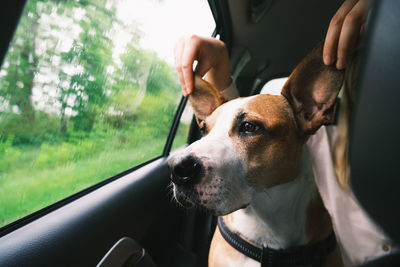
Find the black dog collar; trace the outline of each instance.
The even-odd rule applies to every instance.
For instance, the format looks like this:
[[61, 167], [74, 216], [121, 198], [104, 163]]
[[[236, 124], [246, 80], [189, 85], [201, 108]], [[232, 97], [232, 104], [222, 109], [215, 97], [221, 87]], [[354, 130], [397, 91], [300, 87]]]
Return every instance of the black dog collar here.
[[261, 267], [284, 266], [320, 266], [325, 262], [327, 257], [336, 247], [336, 239], [333, 231], [327, 238], [318, 242], [312, 244], [300, 246], [286, 250], [277, 250], [266, 247], [260, 248], [251, 244], [236, 234], [230, 231], [226, 225], [222, 217], [218, 217], [218, 227], [225, 240], [234, 248], [243, 254], [261, 263]]

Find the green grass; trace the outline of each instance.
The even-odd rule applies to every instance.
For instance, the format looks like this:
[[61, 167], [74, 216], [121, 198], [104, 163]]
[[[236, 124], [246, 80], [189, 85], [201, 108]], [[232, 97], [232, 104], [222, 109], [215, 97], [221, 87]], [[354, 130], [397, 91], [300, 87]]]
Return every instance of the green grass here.
[[[100, 142], [85, 140], [78, 144], [63, 143], [54, 145], [45, 144], [40, 147], [26, 146], [18, 148], [18, 159], [13, 161], [6, 172], [0, 173], [0, 227], [16, 220], [103, 180], [160, 155], [163, 150], [166, 140], [166, 136], [162, 138], [147, 136], [145, 142], [121, 144], [116, 142], [119, 134], [114, 134], [106, 139], [102, 138]], [[173, 146], [175, 148], [186, 142], [188, 127], [179, 127]]]

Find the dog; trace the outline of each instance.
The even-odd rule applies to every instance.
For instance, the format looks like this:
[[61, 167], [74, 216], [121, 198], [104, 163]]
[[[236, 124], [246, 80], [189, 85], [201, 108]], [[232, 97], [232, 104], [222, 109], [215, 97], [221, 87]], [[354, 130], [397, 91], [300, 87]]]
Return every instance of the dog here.
[[195, 89], [189, 98], [203, 137], [182, 150], [171, 155], [168, 160], [173, 186], [174, 197], [182, 206], [202, 208], [220, 218], [211, 243], [209, 257], [209, 266], [272, 266], [342, 266], [340, 252], [334, 236], [329, 215], [324, 207], [314, 181], [312, 167], [306, 142], [322, 125], [331, 124], [334, 120], [338, 102], [337, 97], [344, 81], [344, 71], [338, 70], [333, 66], [325, 66], [322, 60], [322, 42], [310, 53], [296, 67], [283, 87], [281, 95], [259, 95], [236, 99], [226, 102], [213, 86], [199, 77], [195, 76]]

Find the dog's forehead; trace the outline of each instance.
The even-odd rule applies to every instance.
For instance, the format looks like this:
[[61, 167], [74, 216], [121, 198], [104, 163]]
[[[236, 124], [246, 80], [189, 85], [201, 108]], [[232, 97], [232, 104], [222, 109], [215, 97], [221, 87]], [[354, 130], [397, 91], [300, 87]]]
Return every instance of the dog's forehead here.
[[225, 103], [216, 109], [206, 120], [207, 126], [213, 129], [217, 128], [223, 130], [224, 129], [229, 130], [230, 126], [231, 126], [233, 121], [235, 120], [238, 113], [242, 112], [246, 105], [250, 100], [256, 96], [251, 96], [253, 97], [238, 98]]
[[273, 124], [275, 120], [280, 122], [289, 120], [287, 118], [294, 119], [293, 113], [291, 108], [286, 98], [281, 95], [260, 94], [255, 97], [249, 99], [244, 108], [246, 110], [251, 114], [252, 113], [256, 114], [263, 118]]
[[229, 129], [240, 114], [245, 114], [263, 121], [267, 124], [273, 125], [279, 123], [294, 121], [294, 117], [292, 111], [286, 98], [280, 95], [274, 95], [263, 94], [259, 95], [231, 100], [218, 108], [207, 118], [206, 123], [211, 128], [216, 128]]

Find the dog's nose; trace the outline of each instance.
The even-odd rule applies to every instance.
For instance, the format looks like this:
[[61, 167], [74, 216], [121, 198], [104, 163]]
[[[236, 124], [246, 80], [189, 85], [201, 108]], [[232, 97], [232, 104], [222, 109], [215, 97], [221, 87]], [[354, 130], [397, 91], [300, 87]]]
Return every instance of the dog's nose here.
[[199, 178], [203, 168], [202, 165], [199, 160], [191, 156], [187, 156], [173, 166], [171, 166], [171, 178], [172, 182], [176, 184], [177, 185], [182, 185], [190, 183], [188, 182], [193, 182]]

